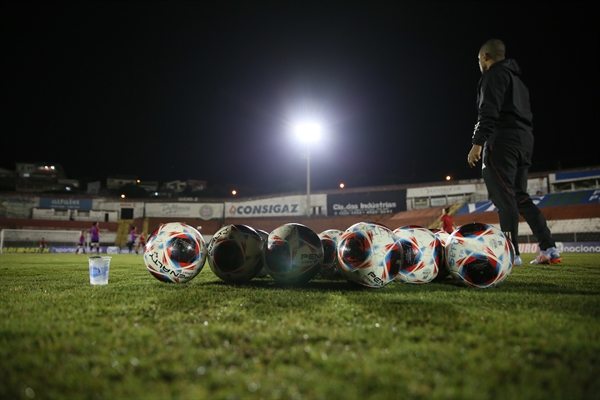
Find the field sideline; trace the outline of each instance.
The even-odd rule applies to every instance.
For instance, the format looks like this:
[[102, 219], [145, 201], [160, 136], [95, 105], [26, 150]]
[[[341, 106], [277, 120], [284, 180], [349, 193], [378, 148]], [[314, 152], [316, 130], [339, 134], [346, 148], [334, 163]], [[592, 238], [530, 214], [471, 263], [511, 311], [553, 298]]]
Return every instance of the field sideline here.
[[380, 290], [361, 289], [344, 281], [314, 280], [301, 287], [278, 287], [271, 278], [256, 279], [245, 285], [228, 285], [215, 276], [207, 265], [195, 279], [184, 285], [169, 285], [152, 278], [143, 265], [141, 255], [113, 255], [108, 286], [90, 286], [86, 256], [46, 254], [0, 254], [0, 399], [351, 399], [597, 399], [600, 386], [600, 254], [564, 253], [562, 265], [529, 266], [532, 255], [523, 255], [524, 266], [516, 268], [500, 287], [484, 290], [462, 287], [450, 281], [420, 285], [393, 283]]

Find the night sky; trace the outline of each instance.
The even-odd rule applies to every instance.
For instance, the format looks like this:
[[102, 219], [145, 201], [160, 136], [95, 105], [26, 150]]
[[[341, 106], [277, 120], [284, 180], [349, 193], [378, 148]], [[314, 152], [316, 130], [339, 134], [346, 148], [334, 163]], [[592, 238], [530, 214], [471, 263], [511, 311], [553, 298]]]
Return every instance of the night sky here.
[[322, 140], [310, 146], [312, 190], [335, 189], [341, 181], [351, 187], [442, 181], [448, 173], [456, 180], [480, 178], [480, 168], [470, 169], [466, 160], [476, 119], [476, 85], [481, 75], [476, 58], [480, 46], [491, 37], [504, 40], [508, 56], [520, 64], [531, 95], [536, 143], [533, 172], [599, 165], [599, 15], [596, 2], [425, 1], [345, 2], [324, 1], [112, 2], [53, 2], [1, 1], [1, 124], [0, 167], [14, 170], [16, 162], [50, 162], [63, 164], [68, 178], [99, 179], [115, 174], [134, 175], [143, 180], [205, 179], [209, 186], [229, 184], [265, 191], [284, 191], [306, 188], [306, 145], [297, 141], [292, 127], [305, 120], [319, 121], [324, 127]]

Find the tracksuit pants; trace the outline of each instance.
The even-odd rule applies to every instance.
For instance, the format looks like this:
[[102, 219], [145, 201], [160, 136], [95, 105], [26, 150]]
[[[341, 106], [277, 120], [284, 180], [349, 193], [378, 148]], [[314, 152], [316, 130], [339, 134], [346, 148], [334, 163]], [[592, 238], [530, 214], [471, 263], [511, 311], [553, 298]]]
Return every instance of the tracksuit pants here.
[[531, 165], [531, 150], [495, 144], [488, 146], [486, 142], [483, 152], [482, 176], [486, 185], [491, 200], [498, 209], [499, 220], [501, 229], [512, 241], [517, 255], [520, 254], [517, 240], [518, 232], [519, 214], [525, 219], [539, 243], [541, 251], [551, 247], [555, 247], [555, 243], [552, 237], [545, 218], [543, 214], [532, 200], [527, 192], [528, 169]]

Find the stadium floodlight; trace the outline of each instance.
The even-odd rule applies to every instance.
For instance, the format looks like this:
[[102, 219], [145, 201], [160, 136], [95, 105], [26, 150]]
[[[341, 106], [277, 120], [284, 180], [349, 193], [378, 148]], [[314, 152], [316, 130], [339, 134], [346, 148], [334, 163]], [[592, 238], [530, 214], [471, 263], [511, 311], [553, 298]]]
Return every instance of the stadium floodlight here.
[[295, 131], [300, 140], [305, 141], [307, 145], [307, 151], [306, 155], [307, 161], [307, 183], [306, 206], [306, 216], [310, 218], [311, 213], [310, 192], [310, 143], [319, 140], [321, 133], [322, 129], [320, 125], [316, 123], [304, 123], [296, 126]]
[[322, 129], [320, 125], [315, 123], [304, 123], [296, 126], [295, 130], [296, 134], [301, 140], [309, 142], [316, 141], [320, 138], [320, 136]]

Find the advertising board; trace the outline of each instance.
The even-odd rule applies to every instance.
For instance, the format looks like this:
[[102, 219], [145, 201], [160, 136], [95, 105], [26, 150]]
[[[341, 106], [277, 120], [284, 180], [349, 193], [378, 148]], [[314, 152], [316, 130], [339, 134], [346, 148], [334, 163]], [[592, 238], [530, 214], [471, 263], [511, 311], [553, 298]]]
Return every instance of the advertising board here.
[[329, 216], [346, 216], [376, 214], [391, 214], [403, 211], [406, 211], [406, 189], [396, 189], [398, 190], [345, 193], [327, 195], [327, 212]]

